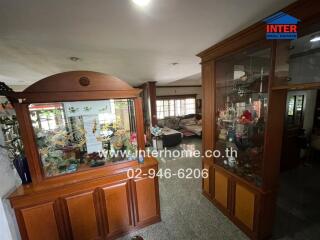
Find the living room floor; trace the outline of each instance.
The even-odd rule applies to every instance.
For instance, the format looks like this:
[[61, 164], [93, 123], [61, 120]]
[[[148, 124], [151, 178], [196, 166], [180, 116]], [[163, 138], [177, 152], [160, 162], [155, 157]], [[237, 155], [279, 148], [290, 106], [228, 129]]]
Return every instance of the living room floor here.
[[[201, 179], [178, 179], [178, 177], [173, 177], [169, 179], [159, 178], [161, 213], [162, 221], [130, 234], [119, 239], [127, 240], [136, 235], [140, 235], [146, 240], [177, 240], [181, 239], [186, 240], [210, 240], [232, 240], [236, 239], [238, 240], [249, 239], [207, 199], [201, 194]], [[319, 239], [320, 231], [320, 213], [318, 209], [320, 192], [319, 184], [320, 178], [320, 164], [318, 162], [308, 166], [303, 166], [285, 173], [281, 174], [281, 185], [277, 205], [277, 211], [273, 237], [270, 239], [277, 240], [312, 240]], [[173, 172], [177, 172], [179, 168], [201, 168], [201, 158], [181, 158], [177, 159], [171, 158], [159, 159], [159, 168], [163, 169], [168, 168]], [[197, 137], [184, 138], [180, 145], [170, 149], [196, 149], [201, 150], [201, 139]]]
[[[132, 233], [119, 239], [128, 240], [133, 236], [138, 235], [142, 236], [146, 240], [177, 240], [181, 239], [185, 240], [198, 239], [204, 240], [209, 239], [240, 240], [248, 238], [206, 198], [202, 195], [201, 184], [201, 179], [180, 179], [176, 176], [169, 179], [161, 178], [159, 180], [161, 212], [162, 221], [158, 223]], [[173, 172], [177, 172], [179, 168], [197, 168], [201, 169], [201, 157], [197, 158], [175, 158], [158, 159], [159, 163], [159, 168], [163, 169], [168, 168]], [[201, 150], [201, 139], [197, 137], [184, 138], [180, 145], [170, 149], [180, 149], [184, 148]]]
[[319, 184], [320, 180], [320, 159], [319, 157], [305, 165], [302, 165], [295, 169], [290, 170], [281, 174], [280, 179], [280, 188], [278, 196], [277, 204], [276, 221], [274, 229], [274, 239], [297, 240], [318, 240], [320, 235], [320, 210], [319, 206], [320, 188]]

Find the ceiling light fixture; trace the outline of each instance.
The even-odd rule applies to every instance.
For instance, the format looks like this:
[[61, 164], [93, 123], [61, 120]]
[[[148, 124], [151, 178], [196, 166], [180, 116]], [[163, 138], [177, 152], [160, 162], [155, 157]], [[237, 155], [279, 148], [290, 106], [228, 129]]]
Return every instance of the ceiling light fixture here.
[[80, 60], [80, 58], [76, 57], [70, 57], [69, 59], [72, 61], [76, 62]]
[[320, 41], [320, 35], [315, 35], [311, 37], [310, 42], [316, 42]]
[[137, 5], [143, 7], [148, 5], [150, 1], [151, 0], [131, 0]]

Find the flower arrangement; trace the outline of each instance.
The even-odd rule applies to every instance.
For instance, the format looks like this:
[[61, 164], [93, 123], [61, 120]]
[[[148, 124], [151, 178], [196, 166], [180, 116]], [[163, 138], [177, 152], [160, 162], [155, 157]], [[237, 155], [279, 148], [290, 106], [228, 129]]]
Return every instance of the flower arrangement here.
[[155, 127], [151, 127], [151, 131], [152, 135], [158, 137], [162, 135], [163, 135], [162, 129], [160, 127], [156, 126]]
[[9, 111], [10, 107], [10, 103], [7, 101], [3, 102], [5, 103], [1, 103], [1, 107], [3, 112], [0, 117], [0, 121], [1, 129], [5, 138], [5, 145], [0, 145], [0, 147], [5, 149], [7, 150], [9, 154], [9, 158], [12, 162], [11, 161], [11, 165], [13, 165], [13, 160], [17, 158], [18, 157], [24, 157], [24, 149], [22, 141], [19, 132], [19, 125], [15, 115], [10, 112]]

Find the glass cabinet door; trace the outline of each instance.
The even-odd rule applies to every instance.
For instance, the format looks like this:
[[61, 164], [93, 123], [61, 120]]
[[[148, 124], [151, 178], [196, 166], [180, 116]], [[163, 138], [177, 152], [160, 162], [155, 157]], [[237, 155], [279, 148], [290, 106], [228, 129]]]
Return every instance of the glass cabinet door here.
[[251, 182], [258, 186], [262, 185], [262, 163], [264, 147], [265, 124], [267, 119], [269, 73], [271, 61], [271, 48], [249, 48], [216, 61], [215, 65], [216, 75], [216, 123], [217, 127], [216, 136], [216, 149], [220, 151], [221, 156], [215, 159], [215, 163]]
[[134, 103], [132, 99], [109, 99], [111, 100], [88, 101], [64, 102], [42, 103], [29, 104], [29, 110], [41, 162], [43, 169], [44, 176], [49, 177], [78, 171], [126, 160], [133, 160], [136, 156], [137, 144], [135, 120]]
[[315, 24], [309, 29], [309, 33], [295, 40], [285, 40], [277, 41], [277, 50], [276, 57], [275, 76], [274, 87], [284, 86], [292, 84], [300, 84], [319, 83], [320, 81], [320, 26]]

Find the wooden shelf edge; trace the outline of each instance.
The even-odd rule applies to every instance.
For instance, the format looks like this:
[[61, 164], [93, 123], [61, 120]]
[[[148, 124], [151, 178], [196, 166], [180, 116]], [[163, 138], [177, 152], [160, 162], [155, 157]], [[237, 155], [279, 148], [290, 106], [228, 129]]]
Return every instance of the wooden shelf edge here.
[[[129, 161], [124, 163], [126, 165], [116, 171], [112, 170], [108, 171], [108, 169], [115, 165], [103, 166], [99, 168], [94, 168], [89, 170], [83, 171], [88, 173], [92, 172], [96, 174], [97, 170], [102, 174], [97, 174], [89, 175], [92, 177], [85, 178], [81, 178], [76, 181], [54, 183], [50, 184], [46, 183], [43, 185], [36, 185], [32, 184], [20, 185], [17, 189], [12, 191], [7, 197], [9, 199], [17, 198], [38, 193], [49, 191], [55, 191], [56, 189], [60, 189], [69, 186], [73, 185], [93, 182], [98, 180], [123, 174], [130, 168], [135, 169], [137, 168], [146, 169], [158, 166], [158, 162], [156, 158], [150, 157], [145, 158], [145, 163], [141, 164], [136, 161]], [[55, 178], [62, 178], [68, 175], [61, 175]]]
[[290, 84], [278, 86], [275, 86], [271, 88], [272, 91], [283, 90], [299, 90], [312, 89], [316, 89], [320, 88], [320, 82], [316, 83], [302, 83]]

